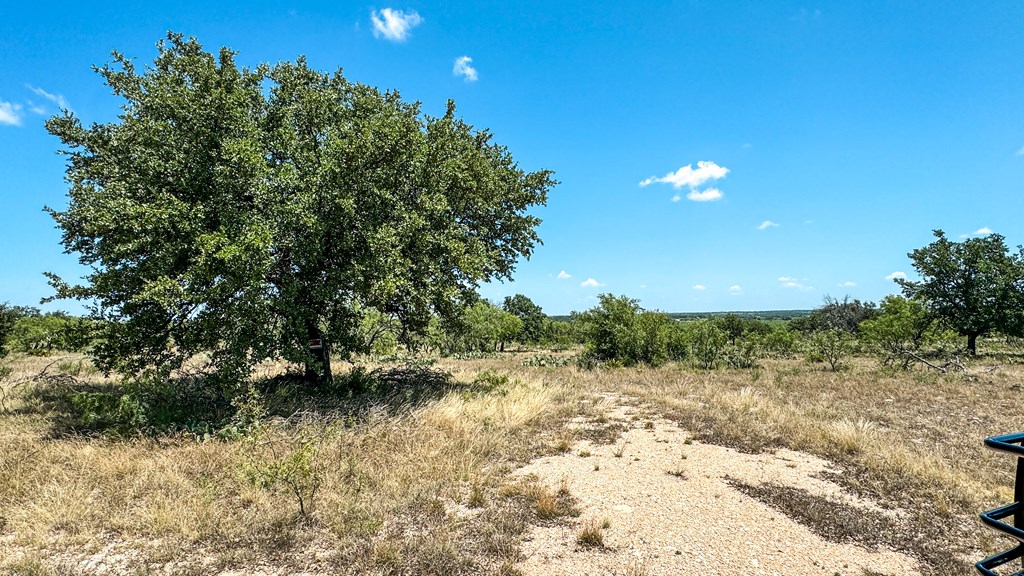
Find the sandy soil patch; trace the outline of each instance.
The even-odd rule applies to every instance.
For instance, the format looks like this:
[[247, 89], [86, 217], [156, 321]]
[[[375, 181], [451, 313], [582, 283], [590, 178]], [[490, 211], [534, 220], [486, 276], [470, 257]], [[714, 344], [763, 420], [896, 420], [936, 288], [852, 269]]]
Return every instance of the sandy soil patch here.
[[[666, 420], [639, 418], [639, 412], [611, 395], [603, 397], [609, 419], [628, 423], [630, 427], [614, 445], [596, 445], [588, 441], [577, 443], [568, 454], [538, 459], [516, 473], [535, 476], [554, 486], [567, 481], [570, 492], [580, 500], [581, 515], [572, 525], [534, 527], [522, 549], [527, 559], [518, 567], [526, 574], [592, 575], [623, 574], [639, 575], [718, 574], [809, 575], [918, 574], [918, 563], [909, 556], [889, 550], [869, 550], [858, 546], [828, 542], [778, 511], [728, 485], [730, 479], [756, 485], [764, 483], [793, 486], [835, 501], [878, 510], [879, 506], [848, 494], [838, 485], [818, 477], [830, 469], [828, 462], [806, 454], [785, 450], [769, 454], [743, 454], [731, 449], [690, 441], [688, 433]], [[590, 522], [609, 526], [603, 530], [604, 547], [587, 549], [576, 542], [580, 527]]]

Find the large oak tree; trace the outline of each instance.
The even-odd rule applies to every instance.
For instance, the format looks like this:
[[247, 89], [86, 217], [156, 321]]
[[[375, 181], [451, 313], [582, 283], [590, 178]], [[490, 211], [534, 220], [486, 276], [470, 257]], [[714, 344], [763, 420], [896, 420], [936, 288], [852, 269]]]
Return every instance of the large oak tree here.
[[921, 277], [921, 281], [897, 280], [906, 296], [924, 303], [930, 313], [948, 327], [967, 339], [967, 350], [975, 355], [977, 338], [995, 330], [1011, 335], [1024, 335], [1024, 255], [1009, 252], [1003, 237], [997, 233], [958, 242], [950, 241], [941, 230], [934, 230], [935, 241], [908, 254], [915, 269]]
[[251, 69], [239, 67], [230, 49], [208, 54], [196, 40], [170, 33], [153, 64], [139, 71], [131, 59], [114, 52], [114, 62], [97, 70], [114, 93], [124, 100], [117, 121], [86, 126], [69, 111], [48, 121], [47, 128], [67, 145], [69, 200], [66, 210], [49, 210], [63, 234], [62, 246], [92, 270], [80, 284], [50, 276], [58, 298], [77, 298], [88, 302], [105, 331], [95, 354], [101, 367], [133, 374], [153, 367], [170, 371], [200, 352], [209, 354], [215, 373], [234, 383], [245, 378], [254, 364], [266, 358], [282, 358], [305, 365], [308, 377], [322, 382], [331, 378], [329, 356], [360, 350], [359, 319], [367, 309], [395, 318], [407, 335], [423, 331], [432, 315], [459, 315], [481, 281], [509, 277], [517, 260], [533, 253], [539, 220], [527, 210], [543, 203], [554, 182], [550, 171], [524, 172], [486, 130], [475, 130], [456, 116], [452, 101], [442, 117], [429, 117], [395, 93], [349, 81], [339, 71], [327, 74], [310, 69], [304, 59]]

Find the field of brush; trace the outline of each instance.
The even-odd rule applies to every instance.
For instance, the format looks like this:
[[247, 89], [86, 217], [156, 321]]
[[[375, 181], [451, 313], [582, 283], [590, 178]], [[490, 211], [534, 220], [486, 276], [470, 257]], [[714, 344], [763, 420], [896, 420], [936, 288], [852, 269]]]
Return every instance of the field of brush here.
[[[484, 358], [398, 364], [364, 361], [357, 370], [341, 362], [334, 367], [358, 394], [339, 389], [310, 395], [272, 377], [284, 367], [268, 366], [255, 404], [222, 407], [235, 416], [231, 426], [189, 421], [133, 433], [94, 417], [91, 405], [120, 402], [118, 380], [96, 373], [82, 356], [17, 357], [4, 362], [11, 370], [0, 383], [0, 573], [23, 574], [517, 574], [523, 539], [532, 525], [577, 522], [571, 487], [546, 484], [511, 473], [535, 458], [567, 451], [584, 433], [593, 442], [614, 443], [622, 426], [608, 421], [594, 397], [614, 393], [644, 412], [673, 420], [700, 441], [753, 452], [787, 448], [817, 455], [834, 463], [840, 485], [902, 513], [891, 517], [826, 505], [799, 491], [762, 488], [751, 493], [828, 539], [898, 549], [916, 557], [927, 574], [963, 574], [974, 561], [1009, 545], [980, 527], [976, 513], [1012, 499], [1013, 461], [981, 447], [984, 437], [1024, 429], [1024, 367], [994, 357], [977, 359], [966, 373], [941, 374], [926, 367], [905, 372], [885, 370], [872, 358], [854, 358], [846, 371], [834, 372], [799, 359], [763, 360], [754, 369], [705, 371], [682, 366], [585, 370], [531, 351]], [[202, 397], [201, 382], [182, 380], [170, 404], [196, 402], [215, 412], [217, 399]], [[592, 422], [590, 427], [566, 426], [572, 419]]]

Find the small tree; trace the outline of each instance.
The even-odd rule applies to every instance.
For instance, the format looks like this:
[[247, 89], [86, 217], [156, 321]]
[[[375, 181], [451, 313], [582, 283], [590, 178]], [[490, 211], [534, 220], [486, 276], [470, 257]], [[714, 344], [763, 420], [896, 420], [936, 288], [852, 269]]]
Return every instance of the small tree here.
[[738, 340], [743, 336], [746, 326], [746, 322], [734, 313], [730, 313], [723, 316], [715, 318], [713, 322], [721, 331], [725, 333], [730, 344], [736, 345]]
[[906, 297], [922, 302], [926, 308], [946, 326], [967, 338], [967, 349], [972, 355], [976, 354], [978, 337], [995, 330], [1014, 336], [1024, 335], [1024, 250], [1019, 249], [1018, 254], [1010, 254], [1002, 236], [997, 234], [955, 242], [948, 240], [942, 230], [934, 230], [935, 241], [908, 254], [921, 280], [896, 279]]
[[880, 352], [882, 363], [888, 366], [898, 365], [903, 369], [908, 369], [915, 356], [921, 352], [922, 347], [938, 340], [942, 335], [935, 329], [935, 322], [921, 302], [893, 295], [884, 298], [881, 305], [882, 313], [875, 318], [864, 322], [861, 326], [861, 336], [864, 341], [873, 346]]
[[838, 371], [844, 366], [843, 361], [852, 351], [853, 338], [848, 331], [838, 328], [815, 331], [809, 337], [809, 343], [812, 354], [811, 358], [823, 360], [828, 363], [832, 371]]
[[504, 299], [503, 308], [506, 312], [514, 315], [522, 321], [522, 333], [514, 336], [522, 342], [534, 344], [540, 342], [544, 335], [544, 325], [547, 318], [540, 306], [524, 295], [518, 294]]
[[862, 302], [856, 298], [852, 300], [846, 295], [842, 300], [826, 295], [823, 304], [808, 316], [792, 320], [790, 324], [794, 329], [809, 333], [823, 330], [840, 329], [852, 334], [857, 334], [861, 323], [874, 317], [879, 313], [875, 304], [871, 302]]
[[500, 313], [497, 319], [497, 339], [499, 343], [499, 350], [504, 352], [506, 344], [520, 338], [524, 331], [524, 322], [517, 316], [506, 311], [499, 309]]

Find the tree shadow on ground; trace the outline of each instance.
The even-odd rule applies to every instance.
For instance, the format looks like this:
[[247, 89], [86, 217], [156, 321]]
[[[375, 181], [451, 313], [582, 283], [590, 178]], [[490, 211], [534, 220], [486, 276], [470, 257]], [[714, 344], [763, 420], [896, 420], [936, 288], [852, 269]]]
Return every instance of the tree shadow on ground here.
[[335, 376], [331, 384], [319, 387], [312, 386], [299, 376], [288, 374], [257, 382], [256, 387], [267, 416], [286, 418], [304, 414], [330, 419], [343, 418], [358, 422], [365, 421], [373, 412], [398, 413], [416, 408], [469, 386], [454, 380], [450, 373], [429, 367], [409, 365], [368, 370], [357, 365], [346, 375]]
[[343, 420], [352, 424], [364, 422], [374, 414], [402, 413], [472, 386], [456, 382], [449, 373], [427, 367], [409, 365], [369, 370], [356, 366], [348, 374], [336, 376], [330, 385], [314, 386], [298, 375], [288, 374], [256, 380], [246, 389], [219, 384], [213, 376], [202, 374], [181, 375], [168, 379], [141, 378], [123, 382], [93, 383], [70, 375], [41, 373], [19, 384], [23, 405], [10, 409], [0, 406], [0, 411], [10, 414], [43, 416], [49, 420], [51, 437], [103, 435], [117, 437], [153, 436], [191, 436], [201, 439], [237, 437], [254, 416], [300, 420]]

